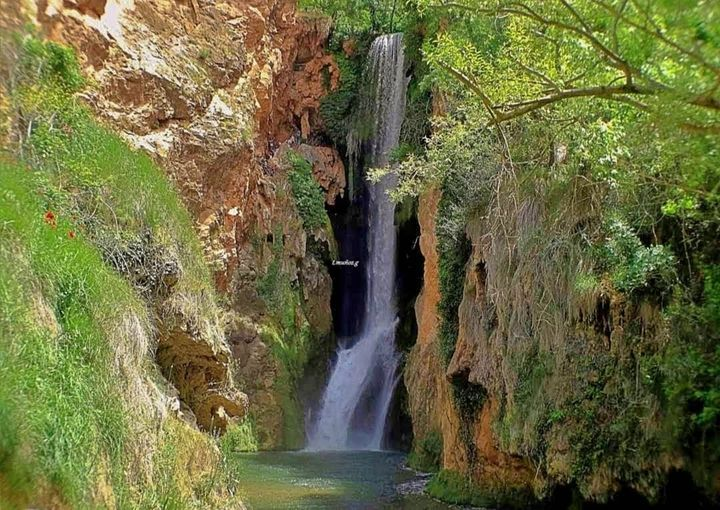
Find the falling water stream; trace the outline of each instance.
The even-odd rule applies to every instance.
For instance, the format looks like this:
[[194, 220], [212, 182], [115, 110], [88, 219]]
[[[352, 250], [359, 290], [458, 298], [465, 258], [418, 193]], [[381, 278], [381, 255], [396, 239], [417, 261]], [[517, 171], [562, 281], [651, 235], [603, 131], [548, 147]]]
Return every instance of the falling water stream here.
[[[341, 343], [320, 405], [319, 414], [308, 432], [308, 450], [380, 450], [383, 446], [387, 417], [398, 376], [397, 371], [399, 356], [395, 349], [395, 332], [397, 321], [395, 302], [395, 267], [396, 233], [394, 225], [394, 205], [386, 193], [396, 185], [396, 177], [388, 174], [379, 182], [368, 186], [368, 237], [366, 270], [367, 286], [360, 334]], [[372, 135], [361, 144], [366, 164], [372, 167], [381, 167], [388, 164], [391, 151], [397, 147], [405, 109], [405, 97], [408, 81], [405, 75], [402, 33], [377, 37], [371, 46], [367, 67], [368, 77], [373, 87], [370, 94], [366, 94], [360, 107], [360, 116], [372, 124]], [[349, 141], [351, 152], [361, 146], [351, 134]]]
[[[302, 451], [237, 454], [233, 459], [240, 493], [249, 510], [331, 510], [445, 510], [464, 508], [435, 501], [423, 492], [430, 475], [413, 472], [404, 466], [404, 453], [383, 450], [388, 414], [398, 377], [399, 356], [395, 349], [395, 332], [397, 321], [395, 301], [396, 232], [394, 224], [394, 205], [386, 194], [397, 184], [394, 176], [389, 175], [367, 188], [367, 254], [365, 267], [366, 291], [363, 302], [357, 304], [357, 313], [361, 314], [359, 334], [339, 341], [335, 362], [322, 397], [318, 414], [309, 421], [307, 448]], [[405, 108], [405, 97], [408, 81], [405, 75], [402, 34], [379, 36], [371, 45], [366, 76], [374, 88], [361, 99], [360, 118], [371, 123], [371, 136], [351, 135], [348, 141], [350, 161], [357, 160], [360, 153], [366, 167], [381, 167], [388, 164], [391, 151], [397, 147]], [[575, 509], [575, 499], [568, 503]], [[568, 508], [564, 505], [550, 508]]]
[[[399, 356], [395, 348], [395, 331], [397, 323], [395, 300], [396, 230], [394, 224], [394, 205], [386, 194], [396, 185], [396, 177], [389, 175], [367, 188], [367, 250], [365, 262], [365, 298], [355, 307], [361, 316], [359, 334], [339, 341], [336, 358], [316, 415], [308, 424], [306, 450], [298, 452], [269, 452], [241, 455], [236, 458], [243, 499], [252, 510], [305, 509], [396, 509], [435, 510], [450, 508], [422, 494], [422, 487], [428, 479], [403, 467], [404, 453], [383, 451], [389, 409], [398, 379]], [[349, 159], [356, 160], [361, 153], [365, 167], [380, 167], [388, 164], [391, 151], [397, 147], [405, 109], [405, 97], [408, 81], [405, 75], [402, 34], [379, 36], [370, 47], [366, 76], [371, 86], [361, 101], [359, 116], [372, 126], [372, 135], [366, 136], [357, 133], [348, 137]]]

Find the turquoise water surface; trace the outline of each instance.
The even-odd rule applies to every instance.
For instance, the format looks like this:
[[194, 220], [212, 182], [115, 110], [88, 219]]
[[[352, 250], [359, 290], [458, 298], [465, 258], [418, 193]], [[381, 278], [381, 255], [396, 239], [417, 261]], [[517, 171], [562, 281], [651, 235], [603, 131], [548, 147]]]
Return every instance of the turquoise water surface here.
[[391, 509], [443, 510], [451, 507], [435, 501], [421, 494], [404, 494], [417, 478], [415, 473], [403, 467], [404, 454], [392, 452], [378, 452], [359, 451], [355, 452], [264, 452], [249, 454], [237, 454], [237, 475], [240, 493], [249, 510], [320, 509], [350, 509], [354, 510]]

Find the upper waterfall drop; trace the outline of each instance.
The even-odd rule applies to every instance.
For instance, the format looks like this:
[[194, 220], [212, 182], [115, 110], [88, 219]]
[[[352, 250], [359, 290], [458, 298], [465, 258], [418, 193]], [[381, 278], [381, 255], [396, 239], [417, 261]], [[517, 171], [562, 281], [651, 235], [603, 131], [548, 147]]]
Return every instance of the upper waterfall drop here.
[[[344, 450], [349, 449], [378, 450], [383, 447], [387, 417], [398, 376], [397, 371], [399, 356], [395, 349], [395, 330], [397, 322], [395, 299], [395, 272], [396, 232], [394, 224], [394, 205], [386, 193], [397, 185], [395, 176], [391, 174], [376, 183], [368, 185], [368, 230], [366, 276], [367, 284], [360, 335], [338, 348], [336, 360], [321, 402], [318, 417], [308, 433], [308, 450]], [[404, 115], [408, 79], [405, 75], [402, 33], [380, 36], [373, 41], [368, 58], [367, 71], [371, 91], [362, 98], [360, 114], [372, 124], [372, 135], [361, 142], [353, 136], [349, 142], [351, 160], [355, 151], [365, 150], [365, 160], [370, 166], [381, 167], [389, 163], [391, 151], [397, 147]]]

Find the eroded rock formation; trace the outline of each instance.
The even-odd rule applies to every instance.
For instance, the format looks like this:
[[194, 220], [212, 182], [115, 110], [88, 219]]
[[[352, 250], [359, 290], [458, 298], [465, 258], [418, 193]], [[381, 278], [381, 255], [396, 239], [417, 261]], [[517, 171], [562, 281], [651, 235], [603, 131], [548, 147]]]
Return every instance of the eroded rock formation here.
[[[318, 125], [319, 99], [338, 84], [339, 72], [334, 60], [323, 51], [330, 27], [326, 18], [299, 15], [293, 0], [51, 0], [23, 3], [25, 13], [36, 20], [47, 37], [75, 48], [91, 82], [82, 98], [100, 118], [140, 150], [147, 152], [172, 178], [194, 218], [220, 294], [227, 296], [229, 344], [204, 337], [193, 318], [160, 311], [158, 362], [202, 427], [214, 427], [226, 415], [243, 414], [248, 402], [228, 383], [231, 353], [237, 358], [235, 374], [240, 388], [250, 396], [250, 411], [256, 416], [258, 428], [269, 429], [266, 447], [280, 447], [283, 435], [278, 432], [284, 413], [276, 385], [279, 365], [265, 337], [256, 333], [282, 311], [271, 309], [258, 293], [258, 283], [276, 263], [283, 278], [300, 288], [305, 300], [296, 308], [297, 324], [308, 322], [316, 338], [327, 338], [333, 330], [329, 304], [331, 284], [325, 265], [309, 254], [307, 239], [289, 190], [284, 161], [277, 153], [280, 146], [298, 147], [313, 163], [313, 174], [326, 191], [329, 205], [342, 193], [345, 185], [343, 164], [334, 150], [309, 144]], [[317, 233], [321, 243], [333, 246], [335, 241], [325, 233]], [[240, 323], [250, 324], [250, 328], [235, 328]]]
[[[405, 382], [408, 389], [409, 407], [415, 436], [420, 440], [432, 433], [439, 433], [442, 438], [443, 447], [441, 464], [443, 468], [471, 475], [473, 479], [494, 486], [526, 486], [531, 483], [533, 474], [526, 462], [500, 451], [491, 423], [497, 412], [498, 402], [491, 398], [482, 408], [481, 412], [469, 423], [461, 416], [453, 399], [451, 378], [458, 375], [456, 369], [445, 369], [441, 360], [438, 334], [439, 320], [437, 312], [440, 296], [438, 247], [435, 224], [441, 193], [438, 189], [432, 189], [420, 197], [418, 216], [421, 232], [420, 247], [425, 260], [423, 288], [416, 302], [416, 314], [418, 322], [418, 332], [417, 341], [409, 356], [405, 373]], [[464, 303], [472, 303], [472, 297], [468, 296]], [[466, 292], [472, 292], [470, 286], [466, 284]]]
[[[449, 359], [445, 359], [439, 326], [442, 319], [440, 275], [439, 249], [435, 223], [442, 197], [436, 189], [420, 198], [421, 248], [425, 259], [424, 288], [416, 304], [419, 335], [409, 357], [405, 377], [417, 446], [433, 433], [442, 438], [441, 467], [467, 476], [484, 491], [513, 489], [528, 497], [551, 497], [556, 489], [578, 490], [583, 498], [604, 502], [628, 490], [652, 500], [683, 470], [690, 471], [697, 458], [665, 439], [664, 432], [675, 425], [652, 387], [653, 375], [643, 371], [643, 356], [662, 354], [670, 336], [656, 296], [642, 295], [629, 298], [604, 281], [589, 290], [578, 291], [574, 280], [561, 273], [557, 267], [580, 268], [580, 254], [558, 248], [550, 259], [528, 240], [545, 228], [549, 208], [540, 197], [529, 197], [515, 204], [510, 197], [517, 189], [510, 180], [499, 185], [497, 205], [470, 218], [463, 230], [472, 248], [463, 264], [462, 299], [458, 308], [457, 333]], [[572, 230], [575, 220], [566, 227]]]

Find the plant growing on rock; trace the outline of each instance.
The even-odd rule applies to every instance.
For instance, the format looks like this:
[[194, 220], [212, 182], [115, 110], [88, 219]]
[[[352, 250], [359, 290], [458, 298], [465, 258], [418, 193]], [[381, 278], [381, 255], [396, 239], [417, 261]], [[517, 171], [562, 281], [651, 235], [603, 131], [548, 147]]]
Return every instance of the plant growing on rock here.
[[290, 150], [286, 156], [290, 166], [288, 177], [295, 202], [303, 222], [304, 229], [309, 233], [329, 225], [329, 220], [325, 207], [325, 198], [322, 189], [312, 176], [312, 165], [302, 156]]
[[[170, 182], [149, 158], [137, 152], [96, 121], [76, 95], [84, 84], [75, 55], [69, 48], [28, 37], [1, 40], [5, 91], [9, 96], [11, 143], [0, 165], [0, 233], [0, 269], [5, 291], [0, 298], [0, 371], [0, 502], [11, 509], [46, 504], [73, 507], [182, 507], [217, 504], [219, 494], [234, 499], [213, 439], [165, 412], [170, 387], [155, 359], [155, 334], [169, 315], [181, 314], [195, 333], [196, 344], [212, 354], [202, 362], [219, 365], [223, 342], [212, 283], [189, 216]], [[162, 285], [166, 259], [174, 264], [171, 296]], [[188, 471], [187, 465], [203, 466]], [[217, 388], [226, 389], [218, 378]]]
[[[718, 6], [704, 2], [686, 2], [680, 12], [672, 2], [539, 1], [443, 2], [419, 1], [421, 15], [443, 27], [425, 35], [422, 49], [430, 80], [446, 113], [435, 125], [425, 153], [412, 154], [393, 169], [400, 181], [394, 197], [399, 200], [438, 185], [445, 194], [436, 220], [441, 290], [439, 346], [445, 362], [451, 360], [461, 339], [464, 367], [455, 375], [473, 380], [500, 404], [492, 425], [503, 451], [527, 458], [537, 469], [536, 489], [546, 492], [556, 479], [573, 480], [586, 498], [605, 499], [615, 488], [599, 479], [632, 485], [649, 498], [656, 498], [669, 472], [655, 469], [657, 457], [680, 459], [709, 494], [718, 471], [706, 459], [718, 459], [717, 377], [710, 367], [716, 360], [718, 334], [710, 325], [715, 298], [714, 269], [719, 260], [715, 241], [720, 231], [718, 128]], [[469, 254], [459, 241], [467, 237], [472, 243], [472, 260], [484, 268], [482, 293], [470, 287], [475, 268], [466, 266]], [[464, 306], [464, 338], [459, 338], [458, 305]]]

